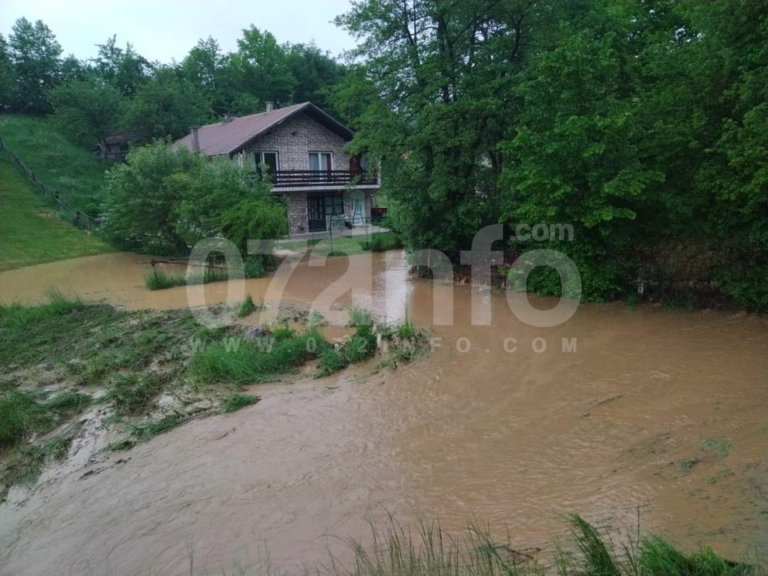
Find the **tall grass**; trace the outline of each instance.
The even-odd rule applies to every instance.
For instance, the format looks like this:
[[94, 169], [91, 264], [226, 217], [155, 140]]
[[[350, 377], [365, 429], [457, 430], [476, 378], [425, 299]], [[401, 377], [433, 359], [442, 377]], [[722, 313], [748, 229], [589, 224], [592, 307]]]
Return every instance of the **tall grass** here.
[[38, 401], [30, 394], [15, 390], [8, 390], [0, 394], [0, 450], [12, 445], [21, 440], [33, 430], [48, 423], [49, 417]]
[[216, 270], [206, 270], [202, 273], [186, 274], [167, 274], [161, 270], [155, 270], [145, 275], [145, 284], [146, 288], [152, 291], [161, 290], [179, 286], [205, 284], [226, 281], [228, 280], [228, 273]]
[[314, 329], [298, 335], [289, 330], [284, 334], [274, 331], [272, 337], [250, 342], [239, 339], [232, 339], [213, 343], [194, 356], [188, 367], [189, 374], [194, 380], [210, 383], [214, 382], [237, 385], [270, 381], [293, 370], [308, 360], [316, 357], [330, 346], [321, 333]]
[[[562, 541], [542, 552], [538, 549], [515, 549], [509, 540], [499, 541], [486, 529], [471, 524], [463, 536], [455, 537], [444, 531], [438, 523], [422, 522], [415, 531], [403, 527], [391, 519], [383, 525], [372, 525], [368, 545], [354, 539], [350, 541], [352, 560], [346, 564], [332, 556], [323, 564], [304, 567], [303, 576], [601, 576], [764, 576], [767, 572], [760, 566], [734, 562], [721, 558], [708, 548], [692, 553], [684, 553], [659, 536], [636, 537], [627, 544], [617, 547], [612, 544], [608, 533], [599, 531], [579, 516], [573, 514], [567, 521], [572, 536], [566, 541]], [[235, 576], [285, 574], [266, 566], [249, 571], [239, 567], [224, 575]]]

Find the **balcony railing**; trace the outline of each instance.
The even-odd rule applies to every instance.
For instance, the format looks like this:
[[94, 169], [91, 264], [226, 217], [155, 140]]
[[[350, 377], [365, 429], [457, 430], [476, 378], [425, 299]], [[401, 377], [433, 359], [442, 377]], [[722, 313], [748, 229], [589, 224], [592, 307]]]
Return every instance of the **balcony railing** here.
[[326, 186], [368, 185], [378, 185], [377, 174], [371, 172], [340, 170], [318, 170], [314, 171], [306, 170], [280, 170], [270, 174], [274, 188], [299, 187]]

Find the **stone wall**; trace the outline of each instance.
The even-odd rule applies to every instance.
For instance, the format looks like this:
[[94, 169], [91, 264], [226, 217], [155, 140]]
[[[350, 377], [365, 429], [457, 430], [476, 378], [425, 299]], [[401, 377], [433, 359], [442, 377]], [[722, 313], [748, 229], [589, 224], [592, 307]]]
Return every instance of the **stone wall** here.
[[308, 232], [307, 192], [287, 192], [283, 194], [287, 197], [288, 205], [288, 215], [290, 234], [300, 234]]

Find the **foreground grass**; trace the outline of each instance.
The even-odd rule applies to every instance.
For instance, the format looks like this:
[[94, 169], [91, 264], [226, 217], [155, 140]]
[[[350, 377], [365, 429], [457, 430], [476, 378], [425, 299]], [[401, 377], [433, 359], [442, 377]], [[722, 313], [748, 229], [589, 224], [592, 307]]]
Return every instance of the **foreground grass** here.
[[[306, 314], [307, 329], [296, 330], [280, 325], [276, 328], [264, 327], [256, 340], [246, 340], [241, 325], [202, 330], [189, 310], [153, 311], [124, 311], [105, 304], [89, 303], [52, 291], [48, 303], [34, 306], [0, 305], [0, 500], [10, 485], [33, 480], [47, 461], [63, 458], [83, 419], [79, 416], [94, 403], [108, 406], [108, 426], [120, 432], [123, 437], [110, 445], [108, 450], [124, 450], [175, 428], [193, 418], [234, 411], [257, 402], [259, 397], [234, 392], [231, 388], [278, 379], [294, 372], [308, 360], [320, 359], [317, 376], [328, 375], [376, 354], [376, 338], [368, 312], [356, 311], [352, 315], [364, 324], [355, 327], [356, 334], [342, 345], [331, 345], [316, 326], [323, 320]], [[257, 309], [251, 298], [238, 305], [234, 311], [245, 314]], [[46, 386], [36, 387], [37, 373], [46, 373]], [[54, 381], [57, 389], [52, 392], [49, 383]]]
[[18, 171], [9, 160], [0, 156], [0, 247], [0, 271], [53, 261], [108, 252], [113, 249], [96, 237], [78, 229], [58, 217], [54, 205], [46, 201]]
[[70, 205], [92, 216], [98, 216], [101, 203], [101, 190], [106, 172], [114, 164], [94, 157], [91, 151], [72, 142], [57, 130], [51, 117], [32, 117], [19, 115], [3, 114], [0, 118], [0, 135], [21, 159], [45, 184], [59, 192], [64, 200]]
[[614, 546], [610, 532], [600, 531], [575, 513], [565, 520], [571, 534], [563, 540], [554, 542], [549, 554], [538, 555], [534, 550], [514, 550], [510, 542], [497, 542], [487, 530], [471, 525], [464, 538], [454, 539], [435, 524], [422, 524], [416, 536], [390, 521], [383, 530], [374, 527], [372, 544], [369, 548], [353, 542], [354, 565], [341, 573], [352, 576], [387, 576], [392, 575], [427, 576], [477, 576], [558, 574], [562, 576], [742, 576], [766, 573], [760, 568], [723, 559], [707, 548], [693, 553], [685, 553], [663, 538], [656, 536], [632, 536], [621, 546]]
[[405, 363], [415, 358], [426, 350], [428, 341], [425, 333], [408, 324], [402, 324], [394, 327], [375, 324], [370, 311], [354, 308], [349, 310], [349, 326], [355, 333], [341, 345], [334, 345], [327, 341], [317, 326], [319, 322], [317, 318], [308, 318], [311, 328], [303, 333], [286, 327], [262, 332], [262, 336], [252, 341], [237, 339], [225, 339], [208, 345], [193, 357], [187, 371], [193, 380], [201, 382], [215, 382], [235, 386], [273, 381], [311, 360], [320, 360], [315, 377], [324, 377], [340, 371], [350, 365], [363, 362], [373, 357], [377, 353], [379, 337], [392, 343], [383, 364], [395, 368], [399, 362]]
[[[627, 539], [614, 530], [599, 530], [576, 513], [564, 518], [569, 533], [563, 538], [555, 540], [542, 551], [537, 548], [521, 549], [513, 547], [514, 532], [501, 541], [493, 537], [489, 530], [472, 523], [463, 535], [456, 537], [443, 530], [437, 522], [422, 522], [416, 529], [404, 528], [391, 518], [383, 524], [372, 524], [368, 545], [356, 539], [349, 540], [352, 560], [346, 564], [333, 556], [321, 564], [304, 567], [300, 574], [322, 576], [672, 576], [764, 576], [766, 571], [761, 563], [734, 562], [720, 557], [707, 547], [694, 552], [684, 552], [668, 541], [656, 535], [643, 535], [638, 531]], [[237, 566], [231, 571], [220, 572], [225, 576], [268, 576], [272, 574], [292, 574], [273, 569], [268, 563], [249, 570]], [[614, 537], [623, 544], [614, 544]]]

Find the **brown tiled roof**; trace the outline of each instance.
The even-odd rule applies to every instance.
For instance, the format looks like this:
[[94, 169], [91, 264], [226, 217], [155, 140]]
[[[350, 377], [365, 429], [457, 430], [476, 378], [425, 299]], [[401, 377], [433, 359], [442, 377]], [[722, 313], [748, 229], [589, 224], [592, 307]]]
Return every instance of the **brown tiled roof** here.
[[[236, 152], [254, 138], [299, 112], [306, 112], [331, 129], [341, 134], [347, 139], [351, 138], [352, 132], [316, 106], [309, 102], [306, 102], [267, 112], [245, 116], [214, 124], [202, 126], [198, 129], [198, 139], [200, 151], [208, 156], [227, 155]], [[191, 133], [174, 142], [174, 146], [184, 146], [192, 150], [192, 138]]]

